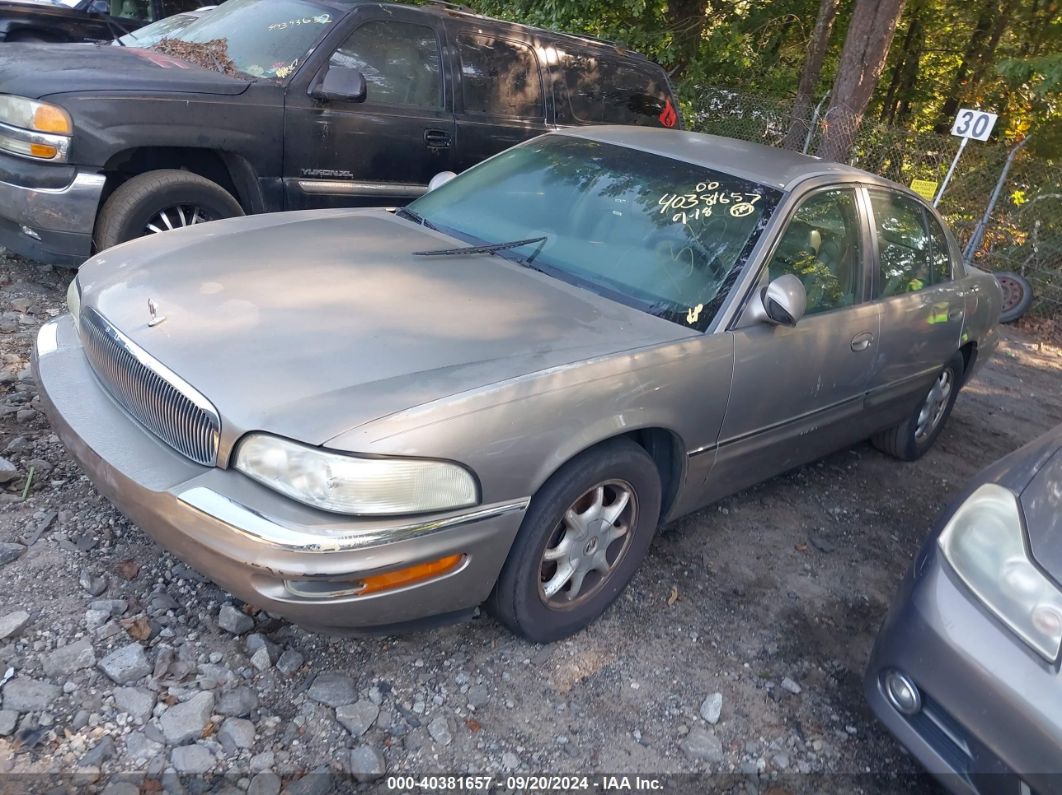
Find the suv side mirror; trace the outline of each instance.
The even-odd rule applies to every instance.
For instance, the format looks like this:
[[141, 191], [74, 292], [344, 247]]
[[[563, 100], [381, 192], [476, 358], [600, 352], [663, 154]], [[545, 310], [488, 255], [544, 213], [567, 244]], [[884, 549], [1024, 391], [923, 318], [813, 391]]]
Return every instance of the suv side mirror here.
[[795, 326], [804, 315], [806, 308], [806, 292], [802, 282], [795, 275], [785, 274], [770, 282], [753, 301], [750, 307], [752, 317], [758, 321], [773, 325]]
[[327, 101], [363, 102], [366, 98], [367, 90], [366, 82], [363, 74], [358, 70], [347, 67], [335, 66], [328, 66], [323, 75], [311, 89], [310, 94], [316, 100]]
[[427, 192], [430, 192], [444, 185], [457, 176], [456, 172], [450, 171], [443, 171], [434, 175], [427, 185]]
[[110, 4], [109, 0], [92, 0], [88, 10], [89, 13], [95, 15], [110, 15]]

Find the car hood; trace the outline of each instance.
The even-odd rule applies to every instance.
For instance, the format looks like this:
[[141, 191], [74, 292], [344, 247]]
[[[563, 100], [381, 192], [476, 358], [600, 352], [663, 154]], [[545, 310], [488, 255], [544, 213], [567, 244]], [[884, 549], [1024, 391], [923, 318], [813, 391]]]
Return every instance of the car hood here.
[[1021, 494], [1020, 500], [1025, 518], [1031, 553], [1038, 564], [1058, 583], [1062, 586], [1062, 439], [1056, 439], [1056, 452], [1038, 471]]
[[[222, 221], [134, 241], [100, 254], [80, 269], [83, 301], [212, 401], [223, 418], [223, 446], [248, 430], [263, 430], [317, 445], [378, 417], [474, 389], [569, 363], [689, 336], [693, 332], [493, 255], [416, 257], [414, 251], [454, 247], [456, 241], [380, 209], [299, 212]], [[149, 298], [166, 320], [149, 328]]]
[[238, 95], [247, 89], [251, 81], [230, 77], [148, 49], [112, 46], [108, 44], [34, 44], [6, 43], [0, 51], [0, 94], [10, 94], [39, 99], [53, 94], [94, 91], [131, 91], [148, 93], [177, 92], [225, 95]]

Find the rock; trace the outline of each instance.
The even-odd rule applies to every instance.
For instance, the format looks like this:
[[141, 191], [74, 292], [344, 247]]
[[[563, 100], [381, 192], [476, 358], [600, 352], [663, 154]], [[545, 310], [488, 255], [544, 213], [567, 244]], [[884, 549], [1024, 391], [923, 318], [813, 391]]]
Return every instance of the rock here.
[[784, 677], [781, 683], [781, 687], [788, 692], [792, 694], [797, 695], [802, 692], [802, 687], [789, 677]]
[[254, 628], [254, 622], [252, 618], [230, 604], [225, 604], [220, 610], [217, 622], [219, 627], [226, 631], [236, 635], [244, 634]]
[[309, 689], [307, 695], [313, 700], [333, 708], [352, 703], [356, 700], [356, 693], [353, 681], [349, 676], [336, 671], [326, 671], [317, 675]]
[[360, 782], [371, 782], [383, 776], [386, 771], [385, 761], [382, 755], [377, 749], [364, 745], [360, 745], [350, 751], [348, 758], [348, 773]]
[[275, 763], [275, 754], [271, 751], [268, 751], [256, 754], [251, 758], [249, 765], [250, 771], [254, 773], [267, 772], [271, 770]]
[[104, 576], [94, 574], [87, 569], [83, 569], [80, 573], [79, 578], [79, 584], [86, 592], [93, 596], [98, 596], [104, 592], [107, 588], [108, 582]]
[[521, 760], [517, 755], [510, 751], [504, 751], [501, 758], [502, 766], [507, 770], [512, 771], [518, 769], [521, 764]]
[[18, 469], [12, 462], [5, 458], [0, 457], [0, 484], [11, 482], [18, 477]]
[[173, 705], [164, 711], [159, 720], [159, 725], [167, 743], [173, 745], [179, 745], [200, 736], [208, 723], [213, 710], [215, 701], [213, 692], [199, 692], [187, 701]]
[[91, 631], [98, 629], [107, 623], [110, 618], [110, 614], [104, 611], [88, 609], [85, 614], [85, 620], [86, 628]]
[[470, 707], [479, 708], [485, 705], [489, 699], [489, 693], [485, 685], [475, 685], [468, 690], [467, 697], [467, 702]]
[[680, 744], [683, 751], [690, 757], [714, 763], [721, 763], [723, 759], [723, 751], [721, 742], [712, 731], [707, 730], [694, 726]]
[[717, 724], [720, 718], [723, 701], [723, 697], [721, 693], [717, 692], [708, 696], [701, 705], [700, 710], [700, 714], [704, 720], [713, 725]]
[[116, 752], [114, 739], [109, 736], [104, 736], [102, 740], [83, 756], [80, 761], [79, 766], [83, 768], [88, 767], [100, 767], [103, 762], [114, 757]]
[[137, 731], [128, 735], [126, 739], [126, 757], [130, 758], [136, 761], [148, 761], [160, 753], [165, 748], [163, 744], [150, 738], [143, 732]]
[[77, 671], [92, 667], [96, 662], [95, 652], [89, 638], [83, 638], [75, 642], [58, 648], [45, 657], [43, 661], [43, 669], [46, 675], [50, 678], [68, 677]]
[[284, 791], [284, 795], [325, 795], [331, 792], [333, 787], [333, 778], [330, 769], [326, 766], [321, 766], [289, 785]]
[[30, 617], [29, 613], [24, 610], [19, 610], [6, 615], [0, 619], [0, 640], [16, 635], [29, 623]]
[[259, 672], [263, 672], [272, 667], [272, 662], [268, 650], [263, 647], [254, 652], [251, 658], [251, 663]]
[[142, 723], [151, 717], [156, 700], [156, 695], [152, 691], [142, 688], [123, 687], [115, 689], [113, 693], [116, 707], [122, 712], [127, 714], [138, 723]]
[[0, 545], [0, 566], [10, 563], [18, 559], [25, 551], [26, 547], [22, 544], [7, 542], [2, 542]]
[[303, 655], [292, 649], [287, 649], [281, 654], [276, 663], [276, 669], [287, 675], [290, 675], [296, 672], [302, 665], [304, 661]]
[[89, 603], [89, 609], [106, 613], [111, 617], [118, 617], [124, 614], [128, 608], [128, 604], [126, 600], [122, 599], [97, 599]]
[[253, 747], [256, 731], [255, 726], [251, 721], [240, 718], [230, 717], [225, 719], [218, 733], [218, 739], [224, 747], [233, 747], [239, 749], [245, 749]]
[[130, 781], [118, 780], [111, 780], [99, 795], [140, 795], [140, 787], [136, 784]]
[[7, 683], [3, 690], [3, 709], [21, 712], [28, 712], [46, 710], [61, 694], [61, 687], [52, 684], [22, 677], [18, 677]]
[[216, 706], [216, 712], [221, 715], [239, 717], [245, 717], [258, 706], [259, 700], [256, 692], [248, 687], [241, 686], [228, 691], [223, 692]]
[[452, 735], [446, 718], [442, 716], [438, 716], [429, 723], [427, 728], [429, 734], [437, 744], [445, 746], [449, 745], [452, 741]]
[[212, 752], [202, 745], [188, 745], [174, 748], [170, 756], [170, 760], [173, 767], [181, 775], [197, 774], [203, 774], [212, 769], [215, 763], [215, 758]]
[[787, 753], [781, 752], [776, 754], [772, 758], [772, 762], [777, 769], [782, 770], [787, 770], [790, 765], [790, 759]]
[[365, 698], [353, 704], [345, 705], [336, 708], [336, 718], [355, 738], [359, 737], [367, 731], [376, 720], [379, 714], [379, 707]]
[[248, 795], [278, 795], [280, 791], [281, 783], [280, 777], [270, 771], [265, 771], [257, 774], [251, 779], [246, 791]]
[[0, 737], [6, 737], [13, 734], [17, 726], [19, 713], [12, 709], [0, 710]]
[[134, 642], [115, 650], [100, 660], [98, 666], [111, 680], [120, 685], [128, 684], [152, 673], [152, 667], [148, 662], [143, 647], [138, 643]]
[[276, 660], [279, 653], [279, 649], [278, 645], [259, 633], [252, 633], [245, 638], [244, 644], [244, 648], [247, 654], [252, 657], [261, 649], [265, 649], [268, 653], [271, 663]]

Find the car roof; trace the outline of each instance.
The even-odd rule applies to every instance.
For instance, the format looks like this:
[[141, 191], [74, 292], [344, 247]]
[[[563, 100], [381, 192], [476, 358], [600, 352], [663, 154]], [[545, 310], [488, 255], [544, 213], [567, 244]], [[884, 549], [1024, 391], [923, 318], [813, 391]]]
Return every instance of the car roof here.
[[741, 177], [788, 191], [798, 182], [815, 176], [856, 177], [861, 180], [906, 189], [880, 177], [850, 166], [825, 160], [784, 149], [721, 136], [686, 131], [636, 126], [603, 125], [564, 129], [559, 133], [641, 150]]

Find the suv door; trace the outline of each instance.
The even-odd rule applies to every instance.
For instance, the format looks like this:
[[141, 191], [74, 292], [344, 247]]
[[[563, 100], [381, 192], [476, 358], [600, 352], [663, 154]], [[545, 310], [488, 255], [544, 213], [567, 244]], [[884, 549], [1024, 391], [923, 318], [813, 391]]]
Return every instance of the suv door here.
[[915, 402], [922, 399], [941, 368], [959, 349], [964, 320], [965, 299], [960, 283], [954, 280], [954, 263], [959, 261], [959, 254], [936, 217], [920, 200], [897, 191], [873, 187], [868, 189], [869, 206], [872, 212], [877, 264], [874, 269], [873, 292], [881, 312], [881, 338], [877, 365], [871, 379], [867, 405], [886, 416], [881, 417], [882, 428], [892, 419], [898, 420], [914, 409]]
[[443, 58], [443, 31], [432, 16], [398, 6], [358, 11], [356, 25], [330, 55], [328, 65], [360, 70], [367, 81], [365, 102], [319, 101], [310, 97], [304, 84], [290, 88], [285, 105], [285, 155], [284, 172], [288, 209], [403, 204], [422, 194], [433, 175], [453, 168], [454, 123], [450, 89]]
[[453, 40], [455, 76], [456, 132], [457, 137], [456, 170], [460, 172], [509, 147], [551, 129], [547, 121], [546, 94], [541, 66], [532, 44], [464, 24], [452, 22], [448, 24]]
[[803, 282], [807, 295], [806, 315], [793, 327], [775, 326], [749, 320], [747, 308], [734, 331], [735, 363], [732, 392], [722, 427], [716, 463], [707, 483], [711, 498], [734, 491], [842, 447], [868, 435], [862, 407], [878, 346], [879, 306], [867, 302], [866, 254], [870, 247], [869, 234], [856, 185], [820, 188], [802, 199], [779, 236], [757, 288], [784, 274], [794, 274]]

